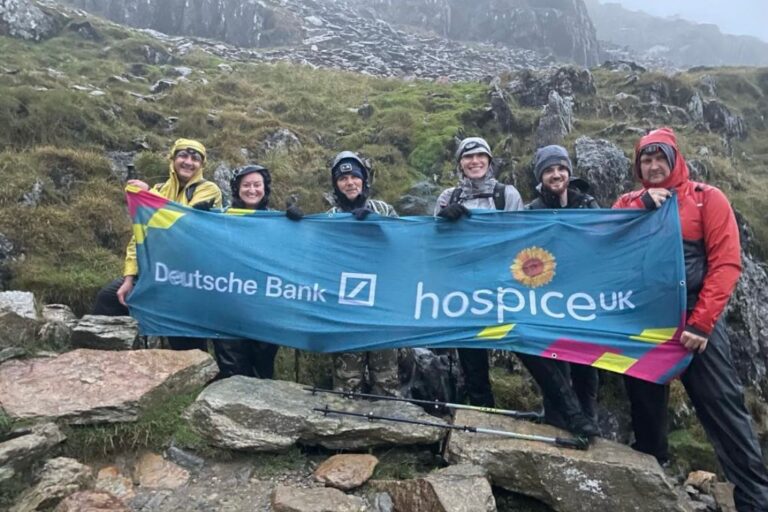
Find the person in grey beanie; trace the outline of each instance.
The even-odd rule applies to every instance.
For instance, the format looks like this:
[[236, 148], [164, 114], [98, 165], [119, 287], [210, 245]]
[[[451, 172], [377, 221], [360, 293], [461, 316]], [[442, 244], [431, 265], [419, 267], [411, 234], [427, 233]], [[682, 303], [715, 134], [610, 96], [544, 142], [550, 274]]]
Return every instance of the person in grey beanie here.
[[536, 188], [537, 198], [525, 207], [526, 209], [559, 208], [600, 208], [595, 198], [588, 194], [590, 186], [584, 179], [572, 177], [572, 164], [567, 151], [564, 147], [557, 145], [550, 145], [538, 149], [535, 154], [533, 172], [537, 183]]
[[[576, 416], [581, 423], [580, 427], [588, 431], [597, 431], [598, 370], [590, 366], [567, 363], [525, 354], [518, 354], [527, 369], [538, 383], [548, 380], [558, 382], [559, 388], [541, 385], [544, 405], [544, 422], [561, 428], [572, 429], [568, 417], [580, 412]], [[587, 193], [589, 186], [585, 180], [572, 177], [572, 164], [566, 148], [558, 145], [550, 145], [538, 149], [535, 154], [533, 172], [537, 182], [536, 189], [538, 197], [525, 206], [525, 210], [558, 209], [601, 208], [596, 200]], [[553, 391], [557, 392], [561, 396], [553, 396]]]

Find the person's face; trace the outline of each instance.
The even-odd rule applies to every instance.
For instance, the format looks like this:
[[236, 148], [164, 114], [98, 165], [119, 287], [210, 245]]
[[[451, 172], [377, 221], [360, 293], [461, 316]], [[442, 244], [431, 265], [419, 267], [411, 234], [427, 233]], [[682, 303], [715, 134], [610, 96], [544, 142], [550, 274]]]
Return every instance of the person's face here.
[[487, 174], [490, 162], [489, 156], [483, 153], [474, 153], [476, 154], [465, 155], [460, 158], [460, 166], [463, 173], [467, 178], [474, 179], [482, 178]]
[[175, 171], [181, 184], [186, 184], [201, 167], [203, 162], [202, 156], [197, 152], [190, 150], [181, 150], [176, 153], [173, 163]]
[[568, 167], [558, 164], [546, 168], [542, 174], [542, 187], [554, 194], [559, 195], [568, 189], [569, 176]]
[[659, 184], [665, 181], [672, 171], [663, 152], [659, 151], [651, 154], [642, 154], [639, 160], [641, 176], [644, 181], [653, 185]]
[[265, 194], [264, 180], [262, 175], [257, 172], [252, 172], [246, 175], [241, 179], [238, 190], [238, 195], [245, 205], [246, 208], [255, 209], [259, 203], [263, 198]]
[[336, 182], [338, 189], [351, 201], [355, 200], [363, 191], [363, 181], [362, 179], [351, 174], [344, 174]]

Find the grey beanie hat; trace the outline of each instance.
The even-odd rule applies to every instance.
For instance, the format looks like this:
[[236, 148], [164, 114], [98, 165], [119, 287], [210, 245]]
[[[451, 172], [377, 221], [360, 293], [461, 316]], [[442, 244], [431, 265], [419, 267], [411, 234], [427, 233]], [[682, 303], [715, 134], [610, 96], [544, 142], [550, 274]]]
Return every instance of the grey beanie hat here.
[[676, 160], [675, 151], [670, 145], [658, 142], [660, 143], [651, 143], [641, 148], [638, 154], [638, 163], [641, 155], [652, 154], [659, 152], [663, 153], [671, 171], [675, 166]]
[[562, 165], [568, 168], [569, 174], [572, 174], [572, 164], [567, 151], [564, 147], [557, 145], [550, 145], [539, 148], [536, 152], [534, 159], [534, 165], [533, 172], [536, 179], [537, 183], [541, 183], [542, 175], [547, 168], [554, 165]]

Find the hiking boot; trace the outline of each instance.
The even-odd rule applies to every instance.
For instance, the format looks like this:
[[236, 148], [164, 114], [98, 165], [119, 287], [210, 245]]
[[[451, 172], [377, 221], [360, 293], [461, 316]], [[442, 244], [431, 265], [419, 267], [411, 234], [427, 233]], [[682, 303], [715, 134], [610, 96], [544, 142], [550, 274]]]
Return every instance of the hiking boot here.
[[579, 412], [569, 416], [567, 419], [568, 430], [578, 437], [588, 438], [599, 437], [601, 434], [598, 426], [593, 420], [581, 412]]

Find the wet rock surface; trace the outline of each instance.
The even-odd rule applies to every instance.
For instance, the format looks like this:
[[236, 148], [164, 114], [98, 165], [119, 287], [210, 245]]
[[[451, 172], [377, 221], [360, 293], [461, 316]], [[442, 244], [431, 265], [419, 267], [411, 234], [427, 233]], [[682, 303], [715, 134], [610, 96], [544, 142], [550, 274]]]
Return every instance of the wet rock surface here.
[[442, 429], [431, 427], [415, 429], [409, 424], [383, 421], [370, 422], [363, 418], [324, 413], [312, 410], [327, 408], [357, 413], [417, 420], [441, 422], [414, 405], [387, 401], [374, 402], [349, 400], [333, 395], [315, 395], [303, 389], [302, 385], [284, 381], [266, 380], [236, 376], [216, 382], [205, 389], [185, 413], [193, 428], [211, 444], [228, 449], [252, 451], [278, 451], [287, 449], [297, 443], [334, 449], [358, 449], [383, 445], [431, 444], [439, 441], [445, 435]]
[[0, 366], [0, 402], [7, 413], [14, 419], [36, 419], [49, 418], [68, 423], [81, 424], [135, 421], [144, 404], [168, 395], [182, 393], [200, 386], [214, 377], [218, 370], [211, 356], [200, 351], [145, 350], [128, 352], [116, 352], [79, 349], [51, 358], [39, 358], [22, 361], [9, 361]]
[[85, 315], [73, 328], [71, 340], [74, 347], [104, 350], [130, 350], [136, 348], [139, 334], [137, 321], [130, 316], [113, 316]]

